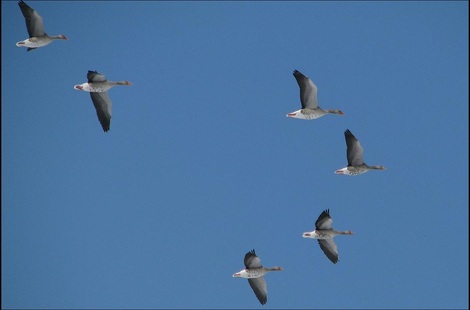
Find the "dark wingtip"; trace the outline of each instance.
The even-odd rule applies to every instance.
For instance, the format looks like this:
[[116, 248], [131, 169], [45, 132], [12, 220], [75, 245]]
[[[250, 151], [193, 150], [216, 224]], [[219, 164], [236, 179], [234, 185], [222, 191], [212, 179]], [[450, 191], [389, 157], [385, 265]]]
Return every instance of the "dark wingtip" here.
[[329, 209], [325, 209], [320, 215], [321, 216], [324, 214], [329, 217], [331, 217], [329, 211]]
[[349, 129], [346, 129], [345, 133], [344, 131], [345, 136], [351, 136], [355, 138], [355, 137]]

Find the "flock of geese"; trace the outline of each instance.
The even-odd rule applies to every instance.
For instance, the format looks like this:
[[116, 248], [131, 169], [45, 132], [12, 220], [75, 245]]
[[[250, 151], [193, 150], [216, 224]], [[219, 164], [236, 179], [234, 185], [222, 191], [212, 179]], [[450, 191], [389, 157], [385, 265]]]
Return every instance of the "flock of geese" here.
[[[245, 269], [233, 274], [233, 277], [240, 278], [247, 278], [250, 285], [253, 291], [261, 304], [264, 305], [267, 303], [267, 286], [264, 277], [265, 274], [272, 271], [281, 271], [284, 269], [278, 266], [272, 267], [268, 267], [262, 266], [259, 258], [254, 249], [246, 253], [244, 260]], [[336, 245], [333, 238], [338, 235], [352, 235], [353, 231], [338, 231], [332, 228], [331, 225], [333, 221], [329, 213], [329, 209], [322, 212], [315, 223], [315, 230], [303, 233], [303, 238], [308, 238], [317, 239], [320, 247], [329, 260], [335, 264], [339, 261], [339, 257]]]
[[[133, 84], [127, 81], [114, 82], [106, 80], [104, 74], [89, 70], [87, 74], [87, 82], [74, 86], [74, 89], [89, 92], [99, 120], [104, 132], [109, 132], [112, 112], [112, 104], [107, 91], [114, 86], [129, 86]], [[317, 88], [312, 80], [297, 70], [294, 70], [293, 74], [300, 88], [301, 109], [287, 114], [287, 117], [308, 120], [316, 119], [328, 114], [345, 115], [340, 109], [323, 109], [318, 105], [317, 96]], [[259, 301], [263, 305], [267, 303], [267, 287], [264, 277], [266, 273], [273, 271], [280, 271], [284, 269], [278, 266], [272, 267], [262, 266], [261, 261], [254, 249], [245, 254], [244, 260], [245, 269], [233, 274], [233, 277], [248, 279], [248, 282]], [[42, 18], [39, 14], [22, 0], [18, 4], [25, 19], [29, 38], [15, 44], [19, 47], [26, 47], [28, 51], [45, 46], [56, 40], [68, 40], [65, 35], [50, 36], [46, 34]], [[321, 249], [329, 260], [335, 264], [339, 261], [338, 250], [333, 238], [339, 235], [353, 235], [352, 231], [337, 231], [331, 227], [332, 219], [327, 208], [319, 216], [315, 223], [315, 230], [303, 233], [304, 238], [317, 239]], [[337, 174], [353, 176], [362, 174], [371, 170], [384, 170], [385, 167], [378, 165], [368, 166], [363, 159], [363, 149], [358, 139], [348, 129], [344, 132], [347, 149], [347, 166], [334, 172]]]
[[[80, 85], [74, 85], [75, 89], [89, 92], [93, 103], [97, 113], [98, 119], [104, 131], [105, 132], [109, 131], [112, 112], [112, 104], [107, 91], [112, 87], [118, 85], [132, 85], [132, 83], [125, 81], [115, 82], [106, 80], [105, 76], [95, 71], [91, 71], [89, 70], [87, 74], [87, 82]], [[45, 29], [42, 17], [32, 8], [26, 4], [23, 0], [19, 0], [18, 4], [25, 19], [27, 30], [29, 35], [28, 39], [15, 43], [19, 47], [27, 47], [27, 51], [46, 46], [56, 40], [67, 40], [68, 38], [64, 35], [49, 36], [45, 31]]]

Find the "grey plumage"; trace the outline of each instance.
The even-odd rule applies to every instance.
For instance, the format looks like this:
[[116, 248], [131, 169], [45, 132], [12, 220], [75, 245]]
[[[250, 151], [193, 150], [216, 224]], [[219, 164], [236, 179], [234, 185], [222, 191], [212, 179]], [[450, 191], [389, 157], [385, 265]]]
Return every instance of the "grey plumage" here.
[[347, 146], [347, 154], [348, 166], [359, 166], [364, 164], [363, 155], [363, 149], [358, 139], [351, 133], [349, 129], [347, 129], [344, 134], [345, 134], [345, 138]]
[[105, 92], [89, 92], [93, 103], [96, 110], [99, 121], [104, 131], [104, 132], [108, 132], [110, 128], [110, 123], [112, 111], [112, 103], [110, 99], [107, 91]]
[[305, 109], [305, 108], [312, 109], [318, 108], [317, 95], [317, 88], [315, 84], [306, 76], [297, 70], [294, 70], [293, 74], [296, 79], [298, 84], [300, 88], [300, 96], [302, 108]]
[[[259, 301], [263, 305], [267, 303], [267, 286], [264, 277], [260, 277], [258, 278], [252, 278], [248, 279], [249, 284]], [[254, 249], [245, 254], [244, 262], [246, 269], [253, 269], [262, 267], [261, 262], [259, 258], [256, 254]]]

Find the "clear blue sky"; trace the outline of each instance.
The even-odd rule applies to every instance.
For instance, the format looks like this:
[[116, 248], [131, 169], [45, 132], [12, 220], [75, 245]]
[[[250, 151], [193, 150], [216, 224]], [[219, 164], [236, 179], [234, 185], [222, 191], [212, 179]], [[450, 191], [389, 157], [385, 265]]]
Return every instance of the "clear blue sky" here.
[[[468, 308], [468, 302], [468, 126], [468, 2], [151, 2], [26, 1], [43, 16], [47, 34], [64, 34], [70, 39], [28, 52], [14, 44], [28, 37], [23, 17], [16, 1], [2, 1], [2, 308], [262, 308], [245, 280], [232, 278], [232, 274], [242, 269], [244, 253], [254, 248], [265, 266], [282, 266], [285, 271], [266, 275], [269, 302], [264, 308]], [[132, 87], [116, 87], [108, 91], [114, 106], [110, 132], [103, 133], [88, 93], [73, 90], [73, 86], [85, 82], [87, 70], [98, 70], [111, 80], [131, 80]], [[292, 73], [295, 68], [316, 82], [320, 107], [344, 110], [345, 116], [330, 115], [311, 121], [286, 118], [286, 114], [300, 108], [299, 89]], [[320, 212], [329, 207], [335, 229], [352, 230], [356, 235], [336, 237], [341, 262], [333, 265], [321, 251], [316, 241], [302, 238], [302, 233], [311, 230]], [[362, 142], [366, 164], [387, 166], [387, 171], [374, 171], [355, 177], [335, 175], [334, 171], [346, 165], [345, 129], [349, 129]]]

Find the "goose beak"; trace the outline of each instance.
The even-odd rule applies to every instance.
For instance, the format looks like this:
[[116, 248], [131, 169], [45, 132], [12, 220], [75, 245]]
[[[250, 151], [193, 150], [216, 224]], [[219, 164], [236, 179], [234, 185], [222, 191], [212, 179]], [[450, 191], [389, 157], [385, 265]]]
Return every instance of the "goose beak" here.
[[295, 113], [289, 113], [285, 116], [290, 117], [294, 117], [298, 114], [294, 112]]
[[336, 170], [335, 173], [338, 174], [344, 174], [344, 171], [342, 170]]
[[79, 85], [75, 85], [74, 88], [74, 89], [79, 90], [83, 90], [83, 86]]
[[240, 273], [235, 273], [234, 275], [233, 273], [233, 277], [240, 277]]
[[304, 239], [306, 237], [308, 237], [312, 235], [309, 233], [304, 233], [303, 235]]

